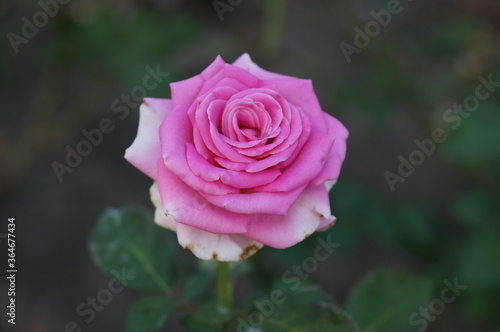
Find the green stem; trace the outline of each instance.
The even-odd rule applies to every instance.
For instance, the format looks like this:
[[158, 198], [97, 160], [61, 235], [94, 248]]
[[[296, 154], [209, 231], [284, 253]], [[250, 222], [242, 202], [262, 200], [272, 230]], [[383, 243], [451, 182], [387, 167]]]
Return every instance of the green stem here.
[[[231, 309], [232, 305], [232, 286], [229, 275], [229, 262], [224, 262], [218, 261], [217, 278], [218, 305], [224, 308]], [[229, 323], [224, 323], [221, 327], [221, 332], [229, 332]]]

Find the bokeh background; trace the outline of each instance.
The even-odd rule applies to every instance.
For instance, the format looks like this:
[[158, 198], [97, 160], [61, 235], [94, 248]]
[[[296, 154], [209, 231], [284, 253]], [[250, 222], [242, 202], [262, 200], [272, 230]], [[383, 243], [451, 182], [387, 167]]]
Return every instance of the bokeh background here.
[[[107, 285], [110, 278], [93, 263], [87, 246], [90, 230], [105, 207], [135, 206], [152, 212], [148, 191], [151, 181], [123, 160], [124, 152], [136, 135], [139, 107], [131, 107], [130, 115], [121, 120], [112, 110], [112, 103], [141, 84], [148, 66], [170, 73], [163, 83], [146, 94], [151, 97], [169, 98], [168, 83], [196, 75], [219, 54], [229, 63], [246, 51], [262, 68], [293, 76], [312, 79], [324, 110], [340, 119], [350, 131], [347, 156], [340, 179], [332, 193], [332, 210], [339, 220], [328, 232], [341, 247], [310, 277], [343, 304], [354, 284], [375, 267], [393, 267], [432, 283], [436, 298], [443, 287], [443, 280], [456, 278], [468, 288], [429, 325], [429, 331], [498, 331], [500, 324], [500, 91], [495, 91], [453, 129], [442, 114], [474, 93], [480, 76], [500, 82], [500, 3], [495, 0], [429, 0], [401, 1], [402, 10], [347, 62], [340, 46], [342, 42], [354, 45], [355, 27], [364, 30], [366, 23], [374, 20], [369, 11], [387, 9], [388, 1], [353, 1], [244, 0], [220, 16], [211, 1], [151, 0], [72, 0], [58, 8], [58, 12], [15, 52], [7, 34], [21, 35], [25, 17], [30, 21], [41, 8], [37, 1], [0, 1], [0, 109], [0, 233], [6, 233], [7, 217], [17, 217], [18, 293], [18, 314], [15, 329], [8, 325], [2, 309], [0, 331], [62, 332], [67, 321], [77, 321], [84, 331], [123, 331], [124, 315], [141, 293], [127, 288], [88, 325], [74, 312], [78, 305]], [[316, 243], [313, 237], [288, 250], [264, 249], [249, 261], [255, 272], [237, 280], [236, 294], [240, 299], [249, 288], [269, 286], [269, 281], [310, 255]], [[65, 163], [68, 146], [74, 148], [85, 137], [81, 131], [96, 129], [103, 118], [110, 118], [116, 129], [103, 137], [102, 142], [59, 182], [51, 163]], [[417, 147], [414, 141], [430, 138], [435, 128], [443, 128], [448, 136], [393, 192], [385, 179], [384, 172], [398, 173], [399, 157], [407, 158]], [[6, 278], [0, 278], [0, 307], [6, 306]], [[164, 331], [180, 331], [175, 318]], [[1, 265], [6, 263], [6, 245], [2, 240]], [[183, 250], [183, 259], [193, 261], [193, 256]]]

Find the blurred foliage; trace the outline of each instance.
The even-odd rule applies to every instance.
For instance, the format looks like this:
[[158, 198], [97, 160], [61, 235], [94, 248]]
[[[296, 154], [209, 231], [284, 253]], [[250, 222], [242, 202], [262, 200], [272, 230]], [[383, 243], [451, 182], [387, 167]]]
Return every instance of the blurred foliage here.
[[[353, 63], [347, 65], [335, 43], [336, 33], [342, 34], [340, 40], [353, 41], [353, 26], [363, 27], [370, 18], [368, 11], [386, 8], [388, 1], [354, 1], [306, 2], [333, 23], [335, 32], [325, 30], [328, 24], [318, 25], [315, 36], [305, 36], [306, 41], [319, 38], [318, 46], [294, 40], [316, 20], [309, 21], [299, 2], [290, 1], [279, 17], [283, 27], [274, 28], [271, 16], [264, 24], [276, 33], [261, 42], [261, 2], [245, 2], [220, 23], [209, 1], [71, 1], [28, 45], [20, 44], [20, 53], [15, 55], [5, 37], [0, 56], [0, 82], [6, 103], [0, 135], [0, 194], [7, 194], [20, 183], [36, 176], [37, 162], [64, 152], [64, 146], [105, 114], [109, 114], [111, 102], [123, 92], [141, 84], [146, 66], [159, 66], [170, 73], [169, 81], [181, 80], [197, 73], [220, 52], [229, 61], [246, 50], [264, 61], [267, 69], [310, 70], [316, 86], [327, 91], [321, 101], [323, 106], [348, 125], [351, 133], [346, 166], [331, 195], [333, 212], [339, 220], [334, 227], [286, 250], [264, 249], [233, 275], [240, 276], [252, 268], [254, 284], [270, 290], [283, 272], [311, 255], [318, 237], [331, 236], [340, 246], [332, 256], [350, 261], [370, 259], [373, 247], [383, 252], [379, 261], [363, 261], [353, 293], [335, 297], [323, 310], [335, 310], [333, 304], [346, 307], [363, 328], [374, 318], [365, 314], [373, 303], [364, 299], [371, 294], [377, 299], [384, 295], [373, 291], [383, 286], [391, 296], [400, 291], [419, 303], [440, 294], [443, 279], [457, 278], [469, 288], [452, 304], [455, 316], [448, 310], [429, 326], [429, 331], [452, 331], [453, 317], [490, 331], [500, 331], [500, 261], [498, 257], [500, 250], [500, 94], [497, 90], [454, 130], [443, 123], [443, 112], [473, 93], [479, 76], [493, 74], [494, 81], [500, 81], [499, 1], [413, 1], [359, 54], [353, 55]], [[149, 216], [135, 211], [108, 210], [100, 219], [91, 236], [91, 251], [98, 265], [107, 272], [126, 266], [135, 272], [146, 265], [162, 277], [141, 274], [130, 286], [157, 293], [179, 282], [172, 273], [172, 255], [155, 257], [154, 252], [173, 253], [176, 241], [167, 231], [159, 232]], [[412, 150], [414, 138], [430, 137], [434, 128], [444, 128], [449, 136], [414, 174], [391, 195], [382, 177], [384, 170], [397, 168], [397, 155], [407, 156]], [[228, 313], [210, 312], [213, 264], [192, 262], [186, 268], [191, 275], [181, 296], [184, 301], [198, 303], [216, 323], [226, 320]], [[22, 25], [20, 18], [39, 9], [36, 1], [11, 1], [0, 3], [1, 30], [19, 33]], [[167, 320], [173, 305], [166, 297], [147, 294], [165, 308], [163, 314], [149, 309], [149, 300], [140, 301], [131, 309], [130, 320], [143, 322], [153, 330]], [[412, 271], [414, 276], [376, 272], [362, 276], [372, 265], [397, 265], [402, 261], [398, 268]], [[169, 98], [169, 90], [165, 82], [147, 96]], [[311, 312], [318, 308], [319, 299], [306, 309]], [[131, 111], [130, 122], [137, 122], [137, 114]], [[391, 281], [403, 288], [389, 288]], [[345, 271], [327, 271], [340, 276]], [[356, 303], [366, 304], [367, 308], [356, 307]], [[318, 281], [314, 274], [308, 281]], [[336, 68], [334, 73], [323, 68]]]
[[500, 142], [500, 130], [497, 129], [500, 122], [500, 112], [498, 104], [488, 103], [483, 106], [478, 110], [471, 114], [469, 118], [463, 120], [463, 123], [457, 132], [454, 132], [449, 141], [444, 147], [443, 151], [446, 158], [453, 162], [470, 168], [474, 171], [484, 169], [491, 172], [488, 168], [490, 167], [498, 169], [500, 166], [500, 144], [495, 144], [492, 142]]
[[[167, 231], [150, 222], [148, 215], [139, 211], [127, 209], [109, 209], [103, 213], [93, 229], [90, 240], [90, 247], [92, 256], [100, 268], [113, 276], [120, 267], [129, 278], [122, 285], [154, 293], [144, 296], [130, 308], [125, 324], [127, 331], [140, 331], [149, 332], [160, 331], [167, 323], [174, 311], [181, 311], [183, 315], [181, 321], [186, 331], [219, 331], [220, 323], [229, 322], [238, 325], [238, 331], [251, 331], [257, 328], [267, 331], [287, 331], [291, 330], [310, 331], [328, 331], [359, 332], [356, 324], [349, 315], [331, 301], [332, 297], [316, 286], [303, 285], [297, 277], [275, 283], [270, 294], [263, 296], [262, 292], [250, 293], [243, 311], [238, 313], [238, 321], [234, 311], [218, 306], [213, 289], [214, 283], [213, 262], [202, 262], [194, 269], [190, 268], [186, 271], [182, 271], [182, 265], [174, 251], [167, 247], [175, 242], [166, 238]], [[177, 276], [183, 272], [191, 277], [187, 278], [182, 297], [178, 298], [172, 290]], [[240, 268], [238, 263], [234, 264], [231, 275], [235, 279], [250, 268], [243, 261]]]

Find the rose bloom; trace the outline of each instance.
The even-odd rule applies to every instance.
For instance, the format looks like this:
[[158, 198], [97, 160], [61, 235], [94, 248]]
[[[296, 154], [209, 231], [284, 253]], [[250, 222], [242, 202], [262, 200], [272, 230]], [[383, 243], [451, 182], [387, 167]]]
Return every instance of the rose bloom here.
[[249, 257], [264, 245], [276, 248], [287, 248], [300, 242], [316, 231], [323, 230], [333, 225], [336, 219], [331, 215], [328, 192], [337, 180], [345, 156], [348, 131], [339, 121], [322, 110], [310, 81], [265, 71], [252, 62], [248, 54], [244, 54], [232, 64], [226, 64], [220, 56], [199, 75], [186, 80], [170, 84], [172, 99], [146, 98], [141, 106], [138, 135], [126, 152], [125, 159], [154, 180], [150, 192], [152, 201], [156, 207], [155, 218], [156, 223], [177, 233], [178, 242], [201, 259], [216, 259], [222, 261], [237, 261]]

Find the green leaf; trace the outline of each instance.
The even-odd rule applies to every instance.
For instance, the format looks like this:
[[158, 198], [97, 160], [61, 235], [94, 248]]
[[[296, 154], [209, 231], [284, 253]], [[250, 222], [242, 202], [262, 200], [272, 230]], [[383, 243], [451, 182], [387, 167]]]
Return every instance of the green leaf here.
[[409, 318], [412, 313], [417, 311], [421, 307], [425, 307], [429, 304], [432, 295], [430, 282], [406, 274], [401, 272], [389, 270], [378, 270], [369, 274], [357, 283], [349, 296], [346, 306], [347, 310], [358, 323], [362, 332], [374, 332], [403, 331], [410, 328]]
[[[272, 332], [295, 332], [318, 331], [353, 332], [360, 332], [356, 324], [349, 315], [339, 308], [332, 304], [324, 303], [310, 303], [302, 305], [286, 305], [278, 306], [272, 316], [265, 318], [261, 327], [261, 331]], [[248, 332], [255, 331], [251, 325], [246, 326]], [[252, 324], [249, 320], [246, 324]]]
[[223, 323], [231, 321], [234, 317], [234, 312], [226, 308], [219, 307], [214, 299], [202, 305], [195, 313], [187, 315], [182, 318], [181, 322], [186, 332], [219, 332], [220, 326]]
[[330, 296], [322, 291], [317, 286], [307, 285], [294, 290], [290, 289], [286, 291], [276, 288], [265, 297], [252, 302], [253, 306], [252, 310], [244, 317], [237, 320], [236, 330], [250, 332], [262, 331], [269, 332], [295, 332], [318, 331], [355, 332], [359, 331], [356, 324], [348, 314], [334, 304], [330, 302]]
[[117, 272], [126, 271], [127, 275], [134, 276], [128, 283], [129, 286], [143, 290], [170, 292], [174, 270], [173, 265], [174, 261], [173, 248], [169, 245], [174, 241], [169, 239], [169, 232], [157, 226], [152, 218], [140, 212], [132, 210], [107, 209], [99, 218], [91, 232], [90, 241], [90, 251], [97, 265], [107, 272], [113, 275]]
[[176, 308], [176, 304], [174, 300], [160, 295], [151, 295], [143, 298], [134, 304], [129, 311], [127, 316], [125, 325], [126, 327], [126, 332], [155, 332], [160, 330], [166, 323]]
[[199, 272], [189, 277], [186, 283], [183, 295], [183, 299], [187, 301], [193, 300], [201, 295], [213, 284], [214, 280], [214, 274], [207, 273], [203, 272]]

